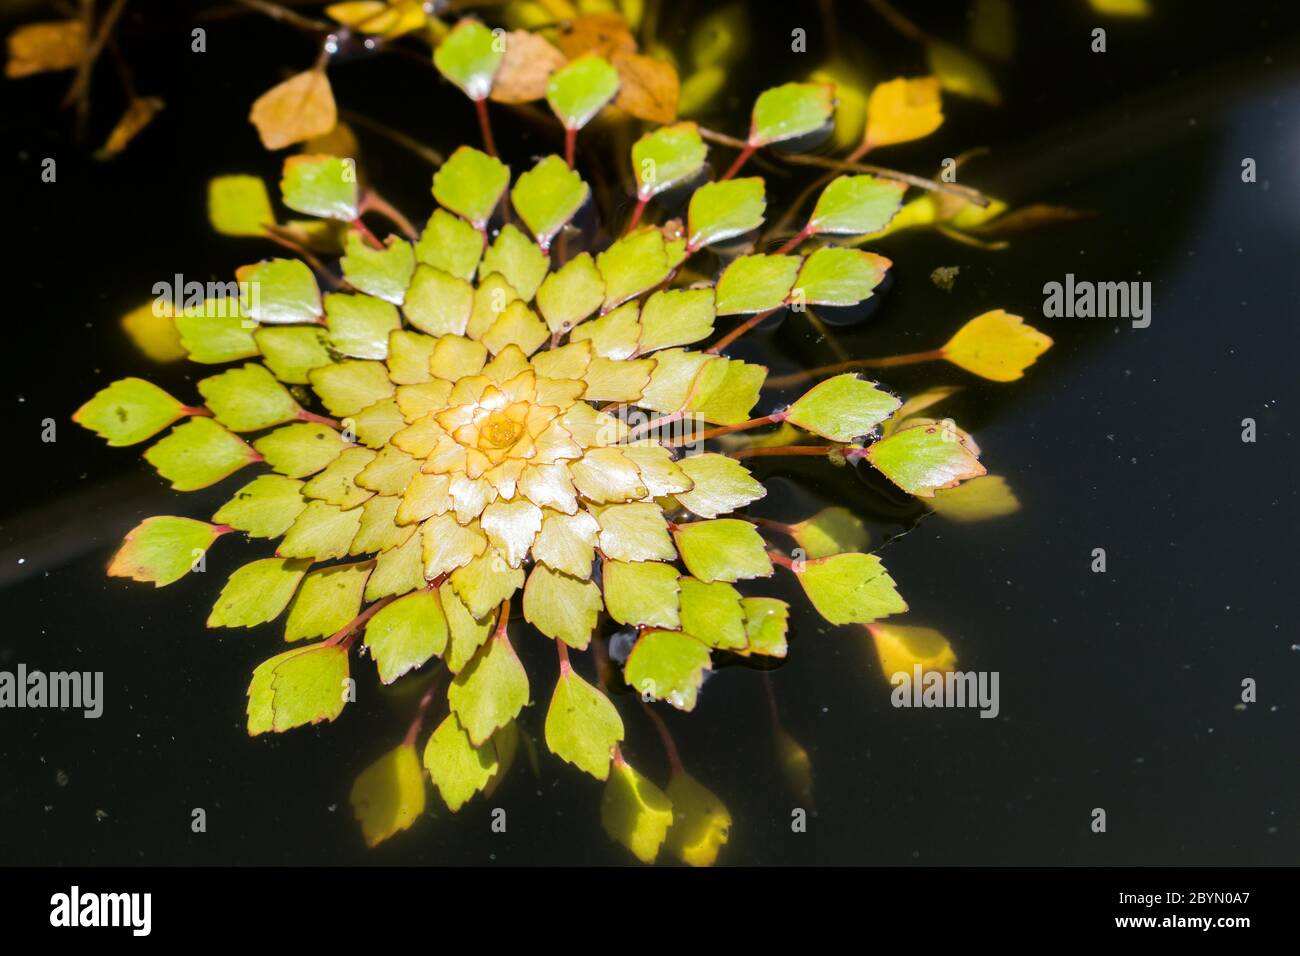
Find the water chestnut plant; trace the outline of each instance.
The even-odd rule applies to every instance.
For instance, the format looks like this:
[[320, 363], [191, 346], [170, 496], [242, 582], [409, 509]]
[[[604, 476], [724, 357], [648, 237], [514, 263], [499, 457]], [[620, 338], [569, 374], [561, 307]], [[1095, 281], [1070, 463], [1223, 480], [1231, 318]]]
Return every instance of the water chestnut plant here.
[[[737, 251], [769, 219], [767, 182], [750, 171], [755, 154], [815, 133], [834, 120], [834, 86], [788, 82], [759, 95], [734, 155], [718, 163], [700, 125], [671, 118], [636, 138], [627, 157], [637, 188], [621, 223], [606, 209], [595, 227], [582, 225], [594, 195], [581, 170], [584, 129], [629, 93], [643, 106], [656, 86], [644, 68], [596, 54], [555, 58], [549, 71], [531, 78], [487, 26], [469, 18], [449, 29], [432, 54], [437, 70], [473, 102], [483, 141], [454, 150], [431, 178], [435, 207], [419, 232], [371, 188], [350, 157], [310, 151], [284, 160], [279, 200], [301, 219], [279, 224], [265, 184], [254, 176], [222, 176], [209, 185], [211, 221], [224, 234], [272, 238], [298, 255], [260, 260], [237, 271], [240, 295], [177, 308], [168, 316], [189, 359], [213, 370], [181, 399], [138, 377], [113, 382], [78, 409], [74, 419], [116, 447], [150, 442], [143, 456], [176, 491], [196, 491], [239, 476], [230, 496], [207, 520], [170, 514], [146, 519], [128, 534], [108, 573], [161, 587], [179, 581], [228, 534], [268, 541], [267, 553], [230, 574], [206, 621], [211, 629], [251, 629], [282, 619], [285, 648], [255, 668], [247, 691], [247, 733], [256, 736], [336, 720], [359, 692], [358, 661], [368, 655], [380, 682], [427, 681], [407, 734], [356, 780], [351, 801], [371, 845], [412, 825], [425, 810], [425, 774], [451, 812], [496, 787], [532, 731], [558, 759], [604, 783], [601, 818], [608, 833], [646, 863], [666, 849], [693, 866], [713, 863], [731, 824], [723, 802], [686, 772], [657, 707], [691, 712], [717, 659], [779, 659], [791, 652], [789, 605], [763, 591], [772, 576], [792, 574], [812, 608], [832, 626], [865, 625], [901, 661], [924, 628], [888, 628], [908, 604], [850, 510], [838, 505], [789, 525], [746, 514], [768, 492], [745, 463], [757, 455], [799, 455], [874, 468], [904, 493], [927, 500], [985, 474], [974, 439], [951, 420], [922, 416], [952, 390], [904, 399], [863, 370], [940, 359], [992, 381], [1014, 381], [1051, 341], [1002, 309], [977, 316], [935, 350], [811, 369], [775, 382], [801, 391], [789, 404], [774, 404], [767, 367], [728, 355], [731, 346], [777, 312], [854, 306], [870, 298], [894, 263], [859, 245], [891, 228], [914, 178], [846, 171], [824, 177], [804, 221], [765, 250]], [[544, 100], [562, 128], [563, 151], [517, 164], [498, 157], [487, 104], [500, 84], [521, 100]], [[630, 763], [623, 722], [643, 712], [663, 738], [673, 772], [664, 790]], [[922, 96], [912, 116], [894, 95], [871, 135], [890, 143], [932, 131], [934, 103]], [[254, 115], [264, 139], [279, 145], [304, 139], [302, 116], [263, 102]], [[521, 644], [551, 642], [559, 670], [553, 683], [523, 666]], [[657, 198], [687, 191], [683, 217], [649, 223]], [[790, 739], [782, 762], [806, 783], [806, 754]], [[708, 253], [725, 261], [715, 275], [696, 271]], [[396, 16], [404, 5], [341, 4]], [[318, 83], [295, 80], [310, 101], [323, 95]], [[393, 234], [377, 235], [366, 216], [395, 224]]]

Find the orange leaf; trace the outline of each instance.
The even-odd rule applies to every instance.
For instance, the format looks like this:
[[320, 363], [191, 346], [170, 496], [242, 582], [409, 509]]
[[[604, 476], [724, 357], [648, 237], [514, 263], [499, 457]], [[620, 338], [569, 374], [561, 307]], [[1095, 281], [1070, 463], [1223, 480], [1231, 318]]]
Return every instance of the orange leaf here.
[[635, 52], [637, 48], [636, 41], [622, 16], [616, 13], [595, 13], [574, 18], [557, 36], [559, 47], [568, 59], [575, 59], [590, 52], [610, 60], [616, 52]]
[[16, 29], [8, 37], [9, 54], [4, 74], [11, 79], [44, 72], [63, 70], [78, 66], [86, 52], [86, 34], [84, 22], [77, 20], [63, 20], [27, 24]]
[[616, 52], [611, 61], [618, 71], [621, 85], [614, 105], [639, 118], [662, 124], [670, 123], [676, 120], [679, 91], [679, 80], [676, 69], [667, 62], [636, 53]]
[[156, 97], [134, 97], [104, 144], [95, 154], [97, 159], [110, 159], [121, 153], [135, 136], [147, 126], [164, 106], [164, 101]]
[[540, 99], [545, 97], [549, 75], [567, 62], [563, 53], [539, 35], [522, 30], [515, 30], [506, 35], [505, 53], [493, 81], [490, 99], [498, 102], [521, 103]]
[[337, 111], [329, 80], [323, 71], [309, 70], [298, 74], [269, 90], [256, 100], [250, 112], [250, 120], [257, 128], [265, 149], [276, 150], [327, 133], [333, 129], [337, 121]]

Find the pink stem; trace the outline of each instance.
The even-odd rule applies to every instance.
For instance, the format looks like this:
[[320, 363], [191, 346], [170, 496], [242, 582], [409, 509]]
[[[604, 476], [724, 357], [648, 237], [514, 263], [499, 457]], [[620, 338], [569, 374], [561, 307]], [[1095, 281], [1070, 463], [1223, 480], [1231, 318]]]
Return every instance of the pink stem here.
[[753, 154], [756, 148], [753, 144], [747, 143], [746, 144], [726, 172], [721, 178], [721, 182], [731, 179], [742, 168], [745, 163]]
[[479, 124], [486, 152], [493, 157], [498, 156], [485, 100], [478, 99], [474, 101]]

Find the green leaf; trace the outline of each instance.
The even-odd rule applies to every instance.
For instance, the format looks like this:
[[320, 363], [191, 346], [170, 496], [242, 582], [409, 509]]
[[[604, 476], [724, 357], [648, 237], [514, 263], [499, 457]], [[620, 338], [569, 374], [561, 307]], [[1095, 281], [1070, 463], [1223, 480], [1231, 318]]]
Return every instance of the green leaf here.
[[580, 677], [567, 664], [563, 664], [548, 710], [545, 723], [545, 739], [550, 752], [599, 780], [608, 779], [612, 749], [624, 738], [624, 726], [616, 709], [605, 695]]
[[389, 334], [387, 362], [389, 379], [398, 385], [413, 385], [430, 383], [432, 379], [429, 363], [438, 341], [436, 337], [404, 329], [398, 329]]
[[415, 249], [416, 257], [420, 262], [461, 279], [469, 280], [473, 278], [484, 247], [484, 236], [473, 225], [442, 209], [436, 209], [427, 224]]
[[414, 745], [404, 743], [389, 751], [367, 767], [354, 781], [349, 798], [368, 847], [373, 847], [413, 825], [424, 812], [426, 795], [422, 769]]
[[552, 332], [564, 332], [575, 326], [597, 309], [603, 302], [605, 291], [604, 282], [590, 254], [585, 252], [570, 260], [563, 267], [547, 276], [536, 291], [537, 306]]
[[677, 500], [690, 511], [703, 518], [713, 518], [736, 510], [766, 496], [766, 490], [740, 462], [726, 455], [710, 453], [684, 457], [677, 465], [694, 485], [689, 490], [676, 493]]
[[385, 359], [387, 355], [389, 333], [401, 328], [401, 319], [396, 307], [389, 302], [367, 295], [333, 293], [325, 297], [325, 309], [332, 347], [341, 354], [360, 359]]
[[588, 198], [591, 190], [575, 171], [571, 170], [559, 156], [551, 155], [542, 159], [530, 170], [520, 175], [511, 191], [512, 205], [534, 236], [542, 249], [548, 249], [553, 236], [571, 220]]
[[680, 624], [678, 571], [672, 565], [658, 562], [625, 562], [605, 560], [602, 565], [605, 604], [611, 616], [621, 624], [676, 628]]
[[157, 588], [174, 582], [189, 572], [221, 533], [220, 529], [209, 523], [182, 517], [159, 516], [146, 519], [128, 533], [107, 570], [109, 576], [126, 577], [137, 581], [154, 583]]
[[575, 577], [537, 562], [530, 573], [523, 595], [524, 618], [545, 635], [580, 650], [586, 649], [600, 613], [604, 607], [599, 589], [594, 582]]
[[845, 373], [823, 381], [806, 393], [789, 408], [786, 420], [799, 427], [837, 442], [847, 442], [867, 434], [878, 424], [888, 418], [901, 403], [898, 398], [880, 389], [873, 383], [854, 373]]
[[659, 128], [640, 137], [631, 149], [633, 172], [637, 179], [639, 199], [645, 200], [692, 178], [704, 167], [707, 155], [707, 148], [694, 122], [681, 122]]
[[657, 285], [668, 277], [672, 269], [661, 232], [653, 227], [646, 227], [615, 241], [597, 256], [596, 264], [606, 286], [603, 310], [607, 312], [616, 306]]
[[483, 789], [498, 770], [498, 757], [494, 743], [490, 738], [475, 746], [454, 712], [446, 717], [431, 736], [426, 745], [423, 757], [424, 765], [450, 811], [455, 813], [476, 793]]
[[213, 521], [224, 524], [257, 538], [274, 538], [282, 536], [306, 506], [302, 496], [303, 482], [279, 475], [263, 475], [241, 488], [213, 517]]
[[747, 646], [741, 653], [747, 655], [754, 654], [785, 658], [788, 649], [786, 637], [789, 613], [789, 608], [785, 601], [767, 597], [747, 597], [740, 600], [745, 617]]
[[471, 614], [478, 618], [484, 617], [524, 584], [524, 571], [520, 568], [511, 568], [501, 554], [493, 548], [488, 549], [465, 565], [452, 572], [451, 583]]
[[738, 257], [721, 274], [716, 285], [716, 307], [718, 315], [728, 315], [765, 312], [784, 305], [804, 260], [798, 256], [774, 255], [751, 255]]
[[[596, 356], [617, 360], [629, 359], [636, 351], [641, 333], [638, 304], [634, 301], [629, 301], [596, 319], [584, 323], [573, 330], [569, 338], [570, 343], [590, 341]], [[592, 371], [590, 364], [583, 376], [589, 375]]]
[[876, 254], [855, 249], [827, 246], [818, 249], [806, 258], [797, 278], [791, 296], [792, 300], [806, 304], [840, 306], [853, 305], [870, 297], [874, 288], [883, 280], [885, 273], [892, 263], [887, 259]]
[[337, 718], [346, 703], [345, 684], [349, 679], [348, 650], [342, 646], [332, 646], [321, 643], [283, 653], [264, 662], [255, 669], [248, 691], [248, 731], [251, 736], [271, 731], [281, 732], [295, 727]]
[[710, 647], [732, 650], [744, 649], [747, 644], [745, 617], [741, 604], [741, 595], [733, 586], [723, 582], [706, 583], [691, 577], [682, 577], [680, 581], [681, 589], [681, 626], [683, 631]]
[[366, 582], [371, 570], [369, 562], [318, 569], [307, 574], [290, 607], [285, 632], [285, 641], [331, 636], [355, 618], [359, 612]]
[[368, 603], [392, 595], [402, 595], [425, 585], [422, 564], [421, 541], [419, 535], [412, 535], [404, 545], [383, 552], [377, 556], [374, 570], [368, 580], [364, 598]]
[[822, 510], [810, 518], [791, 526], [792, 537], [804, 552], [805, 557], [814, 559], [862, 549], [868, 544], [870, 535], [861, 519], [846, 507], [834, 506]]
[[[219, 315], [204, 315], [197, 313], [183, 313], [175, 318], [175, 325], [182, 346], [188, 354], [191, 361], [202, 364], [217, 364], [257, 356], [259, 351], [251, 332], [252, 321], [240, 314], [237, 305], [233, 310], [235, 314]], [[231, 305], [234, 300], [226, 299], [227, 306]]]
[[830, 623], [840, 625], [853, 623], [866, 624], [889, 615], [906, 611], [907, 605], [895, 590], [895, 583], [876, 556], [858, 553], [848, 553], [795, 563], [794, 569], [801, 585], [817, 611]]
[[243, 310], [259, 323], [273, 324], [313, 323], [321, 316], [321, 297], [318, 285], [310, 267], [297, 259], [271, 259], [236, 269], [236, 278], [249, 289], [243, 297]]
[[421, 589], [400, 598], [380, 610], [366, 626], [364, 644], [376, 662], [381, 681], [390, 684], [405, 674], [422, 666], [433, 657], [443, 653], [447, 645], [448, 625], [438, 595], [434, 591]]
[[309, 384], [309, 371], [333, 363], [328, 347], [329, 337], [325, 329], [315, 326], [273, 326], [255, 329], [253, 338], [262, 355], [265, 364], [277, 378], [285, 383], [302, 385]]
[[529, 699], [529, 686], [526, 673], [504, 632], [498, 632], [455, 677], [448, 691], [450, 708], [458, 716], [475, 747], [481, 745], [497, 730], [515, 718]]
[[217, 421], [234, 431], [257, 431], [296, 419], [301, 409], [288, 391], [265, 367], [251, 363], [215, 376], [200, 380], [197, 387]]
[[954, 487], [964, 480], [985, 474], [986, 470], [969, 448], [958, 431], [948, 421], [919, 424], [898, 430], [867, 448], [867, 456], [871, 463], [896, 485], [911, 494], [928, 498], [934, 497], [935, 490]]
[[584, 56], [555, 71], [548, 79], [546, 98], [554, 112], [567, 129], [576, 130], [585, 126], [618, 92], [620, 82], [618, 72], [609, 62], [597, 56]]
[[192, 419], [176, 427], [166, 436], [146, 450], [144, 457], [175, 490], [192, 491], [212, 485], [254, 461], [253, 450], [243, 441], [210, 418], [202, 417]]
[[452, 275], [422, 263], [417, 269], [408, 291], [404, 311], [408, 320], [414, 327], [434, 336], [448, 335], [459, 336], [464, 334], [473, 309], [474, 289], [467, 280]]
[[498, 159], [471, 147], [461, 145], [433, 176], [433, 195], [439, 204], [479, 227], [490, 218], [509, 182], [509, 168]]
[[869, 175], [842, 175], [834, 179], [821, 194], [808, 224], [814, 234], [854, 234], [873, 233], [885, 228], [898, 212], [907, 186], [896, 182], [878, 179]]
[[444, 660], [451, 672], [458, 673], [467, 665], [492, 632], [498, 614], [495, 609], [483, 618], [476, 620], [457, 595], [451, 583], [443, 583], [439, 588], [439, 595], [449, 628], [449, 640]]
[[477, 20], [467, 17], [460, 20], [434, 51], [434, 64], [442, 75], [462, 89], [472, 100], [482, 101], [490, 94], [493, 80], [504, 55], [504, 49], [498, 49], [494, 33]]
[[749, 419], [751, 411], [758, 400], [767, 372], [766, 367], [716, 356], [701, 370], [698, 386], [687, 410], [696, 412], [707, 421], [717, 424], [738, 424]]
[[318, 500], [310, 502], [288, 531], [277, 549], [277, 556], [308, 558], [322, 561], [346, 556], [360, 526], [362, 508], [354, 508], [346, 511]]
[[110, 446], [118, 447], [136, 444], [158, 433], [187, 413], [186, 407], [166, 392], [149, 382], [138, 378], [127, 378], [113, 382], [80, 407], [73, 416], [73, 420], [104, 438]]
[[275, 471], [292, 478], [301, 478], [318, 472], [335, 460], [348, 445], [339, 433], [325, 425], [314, 423], [295, 423], [276, 429], [253, 442], [255, 449]]
[[638, 638], [625, 664], [624, 676], [627, 683], [645, 699], [665, 700], [680, 710], [689, 711], [695, 707], [698, 691], [704, 681], [704, 672], [711, 669], [709, 648], [693, 636], [677, 631], [651, 629], [646, 631]]
[[656, 292], [647, 299], [640, 313], [641, 332], [639, 350], [642, 354], [659, 349], [701, 341], [712, 334], [715, 313], [713, 289], [668, 289]]
[[771, 576], [772, 565], [761, 537], [751, 523], [738, 519], [715, 519], [678, 525], [674, 533], [675, 540], [683, 561], [691, 574], [705, 582], [721, 581], [732, 582], [742, 579]]
[[803, 136], [816, 131], [829, 122], [834, 108], [834, 85], [829, 83], [788, 83], [764, 91], [755, 102], [748, 141], [753, 146], [762, 146]]
[[697, 351], [673, 348], [658, 353], [654, 356], [656, 364], [649, 383], [644, 391], [639, 405], [649, 410], [671, 412], [681, 410], [691, 395], [692, 387], [704, 367], [720, 359]]
[[690, 200], [688, 215], [688, 249], [696, 249], [732, 238], [758, 228], [762, 223], [766, 205], [764, 181], [761, 176], [708, 183], [695, 191]]
[[324, 155], [301, 155], [286, 157], [280, 185], [284, 204], [295, 211], [321, 218], [352, 222], [359, 217], [357, 176], [353, 160]]
[[229, 577], [207, 620], [207, 627], [251, 627], [274, 620], [289, 605], [311, 561], [277, 558], [258, 559], [239, 568]]
[[483, 273], [498, 273], [506, 279], [523, 300], [531, 300], [550, 268], [550, 257], [513, 224], [507, 224], [500, 231], [496, 239], [483, 255]]
[[604, 555], [617, 561], [675, 561], [676, 553], [668, 532], [668, 524], [659, 505], [649, 502], [631, 502], [620, 504], [613, 504], [601, 509], [596, 516], [600, 526], [599, 547]]
[[346, 417], [354, 415], [377, 402], [390, 397], [395, 394], [395, 386], [388, 377], [387, 371], [382, 363], [375, 361], [348, 360], [312, 370], [309, 377], [312, 388], [332, 415]]
[[276, 222], [265, 184], [260, 177], [245, 175], [226, 175], [215, 177], [209, 181], [208, 194], [208, 217], [214, 229], [223, 235], [252, 237], [265, 235], [265, 227]]
[[643, 863], [653, 863], [673, 821], [673, 811], [668, 796], [619, 757], [614, 763], [602, 797], [601, 810], [602, 824], [608, 835], [629, 850]]
[[667, 835], [667, 846], [670, 852], [689, 865], [703, 867], [714, 865], [721, 847], [727, 843], [732, 820], [726, 806], [710, 791], [684, 771], [674, 768], [667, 791], [674, 815], [674, 822]]
[[316, 474], [302, 489], [303, 497], [322, 500], [345, 509], [361, 505], [374, 494], [373, 490], [360, 486], [356, 482], [357, 476], [376, 459], [376, 453], [368, 448], [353, 446], [347, 448], [324, 469]]
[[403, 239], [391, 236], [386, 239], [384, 248], [377, 250], [371, 247], [356, 230], [349, 230], [345, 242], [345, 254], [340, 261], [344, 279], [359, 291], [400, 306], [415, 269], [415, 254], [410, 243]]

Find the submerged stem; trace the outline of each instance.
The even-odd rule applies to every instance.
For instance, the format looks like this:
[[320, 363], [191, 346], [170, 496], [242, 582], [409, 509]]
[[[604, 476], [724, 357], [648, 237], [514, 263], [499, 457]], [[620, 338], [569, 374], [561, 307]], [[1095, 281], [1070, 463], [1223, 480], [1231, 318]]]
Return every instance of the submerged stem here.
[[943, 348], [928, 351], [878, 358], [855, 359], [818, 367], [767, 379], [763, 387], [785, 387], [798, 384], [819, 376], [833, 374], [860, 368], [883, 368], [941, 360], [946, 356]]

